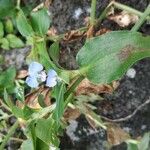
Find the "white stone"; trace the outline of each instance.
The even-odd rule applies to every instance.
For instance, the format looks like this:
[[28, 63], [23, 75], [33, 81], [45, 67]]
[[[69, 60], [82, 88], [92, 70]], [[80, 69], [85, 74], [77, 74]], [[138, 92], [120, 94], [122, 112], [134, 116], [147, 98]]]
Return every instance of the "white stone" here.
[[133, 68], [131, 68], [127, 71], [126, 76], [130, 78], [134, 78], [136, 74], [136, 70]]
[[73, 17], [75, 19], [79, 19], [80, 16], [83, 12], [84, 11], [80, 8], [79, 8], [75, 10]]
[[69, 136], [72, 141], [78, 141], [79, 139], [80, 138], [75, 135], [75, 132], [78, 126], [78, 122], [75, 120], [71, 120], [69, 121], [70, 125], [68, 126], [67, 126], [66, 130], [66, 134]]

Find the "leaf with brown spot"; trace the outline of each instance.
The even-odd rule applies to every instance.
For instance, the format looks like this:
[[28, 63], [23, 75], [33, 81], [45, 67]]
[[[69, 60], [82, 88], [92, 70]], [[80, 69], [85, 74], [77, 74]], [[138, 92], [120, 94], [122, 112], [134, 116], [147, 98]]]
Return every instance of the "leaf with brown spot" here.
[[80, 73], [90, 80], [92, 82], [98, 84], [104, 84], [111, 83], [112, 81], [120, 79], [131, 66], [136, 62], [144, 58], [149, 57], [150, 57], [150, 36], [143, 36], [141, 33], [129, 31], [112, 31], [114, 32], [109, 32], [103, 35], [87, 40], [85, 44], [78, 53], [76, 57], [78, 64], [80, 68], [79, 69]]
[[108, 124], [107, 129], [107, 139], [109, 143], [109, 144], [114, 145], [118, 145], [125, 141], [125, 140], [130, 139], [130, 135], [122, 129], [118, 126], [120, 125], [114, 124]]

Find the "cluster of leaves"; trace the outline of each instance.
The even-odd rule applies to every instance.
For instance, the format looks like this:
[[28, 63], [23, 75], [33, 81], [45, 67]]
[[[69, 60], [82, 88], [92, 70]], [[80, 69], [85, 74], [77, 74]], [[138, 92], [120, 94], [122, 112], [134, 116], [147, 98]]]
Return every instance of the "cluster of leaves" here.
[[[26, 134], [29, 138], [22, 144], [21, 148], [26, 150], [28, 146], [31, 149], [43, 149], [47, 150], [51, 145], [58, 147], [59, 145], [59, 140], [58, 136], [61, 130], [65, 126], [61, 119], [68, 103], [73, 99], [73, 94], [75, 86], [84, 78], [88, 78], [91, 82], [96, 84], [103, 83], [109, 83], [122, 77], [126, 70], [137, 61], [146, 57], [150, 57], [150, 36], [144, 36], [140, 33], [131, 31], [118, 31], [110, 32], [101, 36], [89, 39], [87, 39], [83, 47], [79, 51], [76, 58], [79, 65], [79, 69], [75, 71], [62, 69], [58, 64], [59, 50], [58, 41], [54, 42], [47, 51], [47, 36], [46, 34], [51, 24], [51, 20], [46, 8], [42, 8], [36, 11], [33, 11], [26, 16], [24, 12], [21, 8], [12, 7], [14, 3], [10, 0], [0, 0], [0, 12], [3, 23], [5, 20], [7, 24], [3, 26], [2, 22], [0, 22], [0, 37], [1, 47], [5, 49], [21, 47], [24, 46], [23, 42], [14, 35], [14, 24], [16, 29], [26, 40], [26, 45], [31, 45], [31, 52], [27, 59], [28, 62], [36, 61], [41, 63], [45, 68], [47, 70], [54, 69], [62, 80], [51, 91], [51, 97], [55, 99], [55, 102], [49, 106], [43, 105], [44, 97], [39, 94], [38, 99], [41, 109], [33, 109], [26, 105], [24, 91], [24, 87], [28, 89], [23, 81], [18, 81], [16, 78], [16, 72], [14, 68], [10, 68], [0, 75], [0, 92], [3, 93], [4, 102], [11, 110], [16, 117], [23, 119], [27, 127], [26, 130]], [[24, 106], [20, 108], [14, 104], [11, 98], [11, 93], [15, 93], [16, 99], [21, 101]], [[13, 11], [16, 16], [6, 20], [4, 18], [10, 15], [9, 10]], [[78, 78], [74, 84], [70, 88], [71, 81], [76, 79], [76, 77]], [[99, 117], [99, 125], [105, 128]], [[8, 47], [2, 42], [8, 40]], [[4, 31], [9, 34], [4, 36], [4, 35]], [[13, 19], [14, 23], [11, 23]], [[92, 116], [96, 116], [94, 113]]]

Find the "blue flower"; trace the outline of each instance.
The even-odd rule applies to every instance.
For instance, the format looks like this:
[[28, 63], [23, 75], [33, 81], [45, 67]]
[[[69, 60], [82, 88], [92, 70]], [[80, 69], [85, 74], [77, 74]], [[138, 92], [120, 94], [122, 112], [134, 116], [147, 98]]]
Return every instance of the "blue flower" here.
[[46, 79], [46, 75], [45, 71], [41, 71], [43, 70], [43, 67], [40, 63], [36, 62], [32, 62], [29, 66], [28, 71], [28, 75], [30, 75], [26, 78], [26, 82], [28, 85], [29, 86], [32, 88], [37, 88], [42, 81], [43, 83]]
[[56, 72], [54, 70], [50, 69], [48, 72], [48, 74], [46, 82], [46, 86], [51, 87], [53, 87], [57, 84], [58, 76]]

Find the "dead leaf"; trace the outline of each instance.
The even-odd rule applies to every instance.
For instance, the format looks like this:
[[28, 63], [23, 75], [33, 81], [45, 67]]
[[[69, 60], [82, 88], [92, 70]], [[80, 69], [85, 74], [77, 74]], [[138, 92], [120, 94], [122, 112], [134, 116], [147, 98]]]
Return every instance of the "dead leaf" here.
[[25, 100], [25, 104], [31, 108], [36, 109], [37, 109], [41, 108], [40, 103], [39, 105], [38, 98], [39, 94], [42, 94], [44, 97], [44, 101], [46, 105], [46, 106], [50, 106], [51, 105], [50, 92], [49, 88], [44, 88], [42, 87], [40, 88], [32, 93], [31, 93], [27, 95]]
[[77, 119], [80, 115], [81, 113], [80, 114], [79, 109], [75, 108], [76, 109], [68, 108], [67, 109], [64, 114], [64, 117], [66, 121], [73, 120]]
[[51, 6], [52, 0], [45, 0], [44, 5], [48, 10], [49, 8], [50, 4]]
[[20, 70], [17, 74], [16, 78], [19, 79], [20, 79], [24, 78], [28, 76], [28, 71], [26, 70]]
[[93, 25], [91, 26], [90, 26], [86, 33], [87, 38], [90, 38], [94, 36], [94, 25]]
[[112, 20], [118, 24], [118, 25], [122, 27], [126, 27], [137, 22], [139, 19], [139, 17], [137, 15], [129, 13], [125, 11], [122, 11], [122, 12], [116, 15], [109, 16], [108, 19]]
[[52, 26], [47, 32], [47, 35], [50, 36], [56, 36], [57, 35], [57, 31], [55, 27]]
[[65, 34], [63, 40], [69, 42], [67, 41], [71, 42], [80, 38], [83, 37], [85, 32], [76, 30], [73, 30]]
[[98, 30], [95, 35], [96, 36], [98, 36], [109, 32], [112, 31], [106, 28], [101, 28], [103, 29]]
[[107, 139], [109, 143], [109, 144], [114, 145], [118, 145], [125, 141], [125, 140], [130, 139], [130, 135], [122, 129], [118, 126], [120, 125], [110, 123], [109, 125], [108, 123], [107, 130]]
[[91, 127], [96, 130], [97, 125], [96, 124], [93, 120], [86, 116], [85, 117]]
[[85, 95], [89, 95], [91, 93], [97, 94], [106, 93], [112, 93], [114, 89], [110, 85], [104, 84], [95, 84], [91, 83], [88, 79], [84, 79], [79, 85], [76, 90], [76, 95], [81, 95], [81, 94]]
[[112, 84], [113, 89], [116, 90], [120, 84], [120, 82], [118, 81], [113, 81]]

